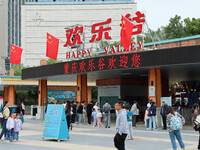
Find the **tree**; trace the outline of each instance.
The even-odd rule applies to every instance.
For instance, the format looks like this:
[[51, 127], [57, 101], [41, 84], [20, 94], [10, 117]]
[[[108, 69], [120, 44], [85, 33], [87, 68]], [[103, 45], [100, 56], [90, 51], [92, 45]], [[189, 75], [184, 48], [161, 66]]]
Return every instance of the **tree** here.
[[15, 76], [21, 76], [22, 72], [22, 69], [28, 68], [26, 67], [22, 64], [16, 65], [15, 63], [12, 68], [13, 70], [14, 68]]
[[[180, 16], [176, 15], [175, 17], [170, 19], [169, 22], [169, 24], [165, 26], [163, 26], [159, 28], [155, 31], [149, 29], [149, 31], [145, 33], [144, 32], [145, 36], [144, 40], [146, 43], [156, 41], [160, 41], [170, 39], [180, 38], [190, 36], [196, 35], [200, 34], [200, 18], [196, 19], [194, 18], [193, 17], [191, 21], [190, 18], [185, 18], [183, 21]], [[140, 38], [139, 36], [138, 40], [142, 40], [141, 36]]]
[[47, 64], [51, 64], [63, 62], [61, 60], [59, 61], [60, 60], [55, 60], [50, 58], [47, 60]]
[[184, 23], [185, 27], [184, 25], [186, 36], [191, 36], [200, 34], [200, 18], [196, 19], [194, 18], [193, 17], [191, 21], [190, 18], [186, 18], [184, 19]]
[[177, 15], [175, 17], [170, 19], [170, 21], [168, 25], [164, 27], [164, 31], [166, 35], [166, 38], [169, 39], [173, 39], [178, 38], [185, 37], [184, 24], [182, 20], [181, 22], [181, 17]]

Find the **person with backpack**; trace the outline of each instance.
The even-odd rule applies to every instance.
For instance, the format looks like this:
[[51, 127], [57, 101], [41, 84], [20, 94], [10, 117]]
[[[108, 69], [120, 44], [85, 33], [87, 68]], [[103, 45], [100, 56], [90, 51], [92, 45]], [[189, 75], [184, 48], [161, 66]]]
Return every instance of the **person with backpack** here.
[[150, 106], [148, 114], [149, 118], [149, 130], [152, 130], [152, 123], [153, 125], [153, 130], [156, 131], [156, 116], [155, 118], [156, 114], [156, 109], [155, 102], [152, 102], [151, 104], [151, 108]]
[[106, 102], [103, 106], [103, 111], [105, 114], [105, 128], [110, 128], [110, 115], [111, 105], [110, 105], [108, 100], [106, 100]]
[[178, 113], [174, 111], [173, 107], [169, 106], [168, 106], [166, 110], [167, 118], [167, 123], [169, 134], [171, 141], [171, 145], [172, 143], [173, 150], [177, 150], [177, 147], [175, 138], [177, 139], [181, 148], [181, 149], [185, 150], [185, 146], [182, 139], [180, 130], [181, 130], [183, 125], [185, 122], [185, 120], [183, 116], [182, 116]]
[[198, 132], [199, 132], [199, 138], [198, 149], [200, 149], [200, 116], [198, 112], [199, 110], [199, 106], [196, 102], [195, 104], [194, 102], [192, 112], [193, 116], [192, 119], [193, 125], [193, 129]]

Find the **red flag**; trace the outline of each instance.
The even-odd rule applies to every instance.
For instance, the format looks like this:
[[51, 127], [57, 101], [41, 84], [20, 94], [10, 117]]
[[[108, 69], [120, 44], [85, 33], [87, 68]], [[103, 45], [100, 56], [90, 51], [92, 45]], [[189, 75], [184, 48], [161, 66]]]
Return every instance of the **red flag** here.
[[122, 46], [127, 50], [128, 50], [131, 42], [133, 28], [134, 26], [135, 25], [131, 23], [128, 19], [123, 16], [122, 17], [122, 22], [121, 37], [121, 46]]
[[47, 43], [46, 56], [51, 58], [55, 60], [57, 60], [58, 51], [59, 43], [59, 39], [56, 38], [48, 33], [47, 34]]
[[21, 57], [23, 49], [12, 44], [11, 43], [11, 48], [10, 59], [10, 63], [16, 64], [19, 65], [21, 60]]

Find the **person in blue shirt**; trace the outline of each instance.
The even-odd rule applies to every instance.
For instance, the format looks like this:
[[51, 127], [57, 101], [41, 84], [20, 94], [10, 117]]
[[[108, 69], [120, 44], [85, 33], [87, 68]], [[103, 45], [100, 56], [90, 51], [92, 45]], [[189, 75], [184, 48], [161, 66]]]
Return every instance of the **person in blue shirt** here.
[[93, 127], [96, 127], [97, 125], [97, 113], [95, 109], [94, 108], [92, 109], [93, 113], [92, 111], [93, 123]]
[[152, 123], [153, 125], [153, 129], [155, 132], [156, 128], [156, 116], [155, 118], [156, 114], [156, 109], [155, 102], [152, 102], [151, 104], [151, 108], [150, 106], [148, 115], [150, 118], [149, 123], [150, 127], [149, 125], [149, 130], [152, 130]]
[[181, 110], [181, 106], [179, 105], [176, 111], [177, 112], [181, 115], [182, 115]]
[[162, 118], [163, 124], [163, 130], [166, 130], [167, 129], [166, 118], [166, 110], [167, 106], [163, 100], [162, 104], [160, 114]]
[[127, 113], [127, 118], [129, 130], [128, 134], [128, 138], [126, 139], [133, 140], [133, 132], [132, 123], [133, 113], [131, 112], [129, 107], [124, 108], [126, 109]]

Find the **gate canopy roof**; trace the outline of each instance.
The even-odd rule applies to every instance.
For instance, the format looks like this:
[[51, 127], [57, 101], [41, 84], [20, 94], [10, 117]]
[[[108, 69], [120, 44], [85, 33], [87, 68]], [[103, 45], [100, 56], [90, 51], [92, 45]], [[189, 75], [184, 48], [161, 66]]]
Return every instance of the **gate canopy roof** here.
[[22, 80], [28, 80], [45, 79], [55, 81], [77, 81], [77, 74], [87, 74], [88, 81], [95, 81], [100, 79], [119, 78], [148, 78], [148, 70], [151, 68], [161, 68], [162, 75], [168, 76], [170, 81], [179, 81], [196, 80], [200, 80], [200, 45], [196, 45], [194, 46], [180, 47], [165, 49], [146, 51], [130, 53], [115, 55], [107, 55], [109, 56], [91, 58], [65, 62], [54, 64], [35, 67], [24, 69], [22, 71]]

